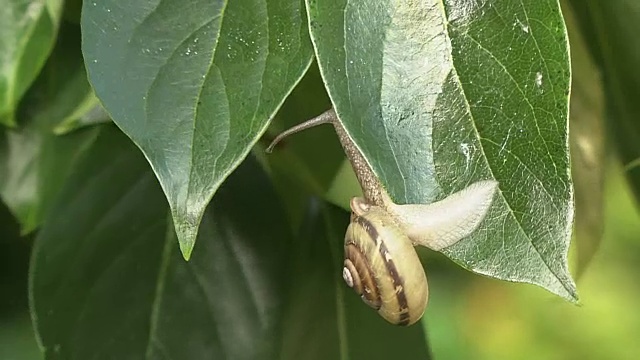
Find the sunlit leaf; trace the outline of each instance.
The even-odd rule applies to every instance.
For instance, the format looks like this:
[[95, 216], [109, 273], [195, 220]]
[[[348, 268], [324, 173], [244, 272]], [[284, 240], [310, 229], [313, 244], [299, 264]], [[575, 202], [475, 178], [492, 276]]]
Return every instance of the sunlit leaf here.
[[570, 177], [568, 139], [568, 101], [570, 73], [566, 32], [558, 2], [551, 0], [531, 2], [468, 2], [455, 0], [414, 2], [394, 1], [328, 2], [307, 0], [311, 33], [319, 65], [329, 93], [340, 119], [391, 195], [399, 203], [428, 203], [461, 189], [475, 180], [496, 179], [500, 185], [491, 210], [481, 228], [468, 238], [445, 250], [446, 255], [471, 271], [502, 279], [536, 284], [571, 301], [577, 298], [575, 286], [568, 271], [567, 255], [573, 220], [572, 186]]

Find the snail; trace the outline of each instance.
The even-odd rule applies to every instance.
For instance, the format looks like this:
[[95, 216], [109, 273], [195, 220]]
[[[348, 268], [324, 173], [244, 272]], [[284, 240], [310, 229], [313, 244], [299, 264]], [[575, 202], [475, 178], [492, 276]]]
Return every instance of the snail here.
[[498, 183], [492, 179], [479, 181], [439, 201], [429, 204], [395, 204], [382, 186], [369, 165], [340, 122], [334, 110], [330, 109], [318, 116], [284, 131], [276, 137], [266, 150], [270, 153], [276, 144], [287, 136], [318, 125], [329, 123], [333, 124], [340, 141], [362, 188], [363, 197], [353, 197], [350, 202], [351, 220], [346, 232], [344, 242], [344, 260], [342, 274], [346, 285], [356, 291], [365, 303], [376, 310], [384, 319], [393, 324], [407, 326], [415, 323], [422, 317], [426, 308], [429, 294], [426, 274], [414, 247], [423, 246], [438, 251], [450, 246], [473, 233], [484, 219], [491, 205]]

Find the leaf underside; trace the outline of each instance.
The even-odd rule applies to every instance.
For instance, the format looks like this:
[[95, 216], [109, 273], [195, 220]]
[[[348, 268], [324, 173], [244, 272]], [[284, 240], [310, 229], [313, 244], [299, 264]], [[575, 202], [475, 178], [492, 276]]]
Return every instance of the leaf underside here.
[[477, 180], [494, 179], [500, 183], [493, 206], [480, 229], [468, 238], [445, 250], [445, 254], [467, 269], [499, 279], [536, 284], [569, 300], [577, 300], [575, 285], [568, 271], [567, 254], [573, 220], [573, 205], [568, 153], [568, 101], [570, 73], [566, 31], [557, 1], [547, 0], [533, 3], [436, 1], [417, 2], [389, 1], [362, 3], [342, 1], [329, 3], [307, 0], [311, 34], [320, 68], [331, 99], [342, 122], [396, 202], [401, 203], [429, 203], [456, 191]]

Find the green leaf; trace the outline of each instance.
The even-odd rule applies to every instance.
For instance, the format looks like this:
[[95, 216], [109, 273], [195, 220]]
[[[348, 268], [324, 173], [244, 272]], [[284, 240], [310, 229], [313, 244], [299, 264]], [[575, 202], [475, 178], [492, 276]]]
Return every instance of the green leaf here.
[[0, 250], [0, 290], [3, 295], [0, 299], [0, 303], [1, 315], [17, 315], [23, 310], [27, 310], [27, 293], [24, 285], [27, 279], [27, 266], [29, 255], [31, 248], [32, 239], [22, 238], [19, 232], [19, 225], [4, 203], [0, 202]]
[[593, 56], [600, 68], [603, 78], [606, 100], [606, 106], [609, 128], [612, 132], [614, 144], [625, 167], [626, 175], [636, 198], [640, 202], [640, 125], [638, 121], [640, 109], [636, 94], [640, 93], [640, 72], [637, 67], [640, 62], [640, 45], [636, 39], [640, 26], [640, 3], [634, 0], [618, 0], [605, 3], [590, 0], [586, 1], [570, 1]]
[[291, 305], [286, 315], [284, 340], [281, 359], [387, 359], [395, 358], [408, 359], [430, 359], [430, 354], [423, 328], [419, 325], [400, 327], [389, 324], [372, 309], [365, 304], [356, 293], [347, 287], [342, 280], [343, 249], [344, 233], [349, 221], [349, 214], [343, 210], [317, 200], [310, 203], [304, 224], [296, 242], [292, 245], [296, 254], [292, 272], [294, 276], [292, 280], [293, 289], [290, 301]]
[[168, 207], [158, 182], [142, 155], [128, 139], [113, 126], [104, 129], [69, 181], [36, 241], [31, 268], [30, 289], [35, 322], [47, 359], [132, 358], [217, 359], [275, 359], [280, 347], [283, 308], [289, 276], [287, 265], [291, 260], [291, 235], [285, 222], [284, 212], [269, 181], [252, 158], [248, 158], [222, 186], [204, 216], [196, 251], [191, 261], [185, 262], [178, 249]]
[[99, 102], [93, 91], [89, 91], [78, 105], [74, 112], [71, 113], [62, 119], [58, 125], [53, 130], [53, 132], [58, 135], [66, 134], [79, 128], [111, 121], [109, 115]]
[[12, 129], [0, 132], [0, 195], [20, 222], [24, 234], [34, 230], [42, 221], [77, 158], [94, 139], [97, 133], [91, 129], [56, 137], [52, 132], [53, 128], [58, 127], [64, 122], [69, 129], [78, 126], [87, 111], [86, 98], [93, 96], [87, 79], [80, 51], [80, 30], [78, 25], [62, 25], [56, 46], [42, 72], [21, 103], [18, 113], [20, 128]]
[[601, 75], [589, 52], [581, 33], [572, 10], [564, 1], [563, 6], [563, 11], [568, 30], [571, 47], [572, 77], [572, 85], [570, 115], [570, 141], [572, 160], [572, 175], [575, 188], [575, 244], [577, 253], [576, 276], [580, 276], [584, 271], [599, 247], [602, 239], [604, 228], [604, 179], [606, 171], [604, 166], [605, 154], [604, 96], [602, 86]]
[[495, 179], [500, 182], [493, 206], [480, 229], [468, 238], [446, 249], [444, 253], [459, 264], [477, 273], [501, 279], [536, 284], [571, 301], [577, 298], [575, 286], [568, 271], [567, 255], [573, 219], [572, 183], [570, 179], [567, 124], [570, 71], [565, 28], [557, 1], [482, 3], [453, 1], [403, 2], [399, 1], [333, 2], [307, 0], [312, 38], [321, 71], [334, 106], [345, 127], [395, 201], [399, 203], [429, 203], [463, 188], [472, 182], [483, 179]]
[[246, 156], [252, 146], [266, 129], [269, 120], [310, 65], [312, 54], [302, 2], [282, 0], [222, 1], [197, 1], [186, 4], [180, 0], [123, 2], [111, 0], [98, 2], [84, 2], [82, 17], [84, 53], [90, 79], [98, 96], [115, 122], [142, 150], [154, 169], [170, 205], [182, 253], [187, 260], [190, 256], [203, 212], [218, 187]]
[[36, 0], [32, 1], [20, 0], [10, 0], [2, 5], [3, 9], [0, 14], [0, 124], [12, 126], [16, 125], [15, 116], [15, 111], [20, 100], [40, 71], [54, 45], [63, 8], [63, 0]]
[[50, 209], [55, 198], [78, 158], [89, 144], [93, 142], [97, 133], [92, 129], [74, 133], [59, 137], [43, 132], [32, 125], [19, 131], [8, 130], [0, 133], [0, 198], [7, 203], [13, 214], [20, 221], [22, 234], [30, 233], [39, 226]]

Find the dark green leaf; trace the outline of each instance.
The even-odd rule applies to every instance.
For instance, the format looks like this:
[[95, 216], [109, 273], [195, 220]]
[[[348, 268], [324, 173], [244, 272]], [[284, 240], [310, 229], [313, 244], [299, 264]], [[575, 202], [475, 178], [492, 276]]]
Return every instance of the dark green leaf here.
[[220, 189], [204, 216], [196, 251], [191, 261], [186, 262], [179, 252], [167, 205], [160, 187], [142, 155], [128, 139], [112, 126], [104, 129], [66, 186], [55, 209], [45, 224], [37, 240], [32, 263], [30, 288], [37, 329], [48, 359], [79, 359], [98, 358], [121, 359], [218, 359], [272, 359], [279, 351], [284, 301], [288, 276], [286, 264], [290, 262], [291, 236], [284, 221], [285, 215], [268, 180], [251, 158], [247, 159]]
[[637, 100], [637, 95], [640, 91], [640, 72], [637, 67], [640, 62], [640, 43], [636, 40], [640, 25], [640, 2], [633, 0], [620, 0], [605, 2], [590, 0], [586, 1], [570, 1], [593, 56], [600, 67], [603, 77], [609, 128], [612, 132], [614, 140], [610, 142], [615, 145], [627, 172], [626, 174], [636, 197], [640, 202], [640, 121], [640, 104]]
[[19, 231], [19, 225], [4, 203], [0, 202], [0, 290], [3, 295], [0, 299], [0, 318], [6, 318], [20, 311], [27, 309], [27, 294], [24, 284], [27, 280], [28, 259], [31, 248], [31, 239], [21, 238]]
[[571, 47], [572, 75], [572, 85], [570, 115], [570, 142], [572, 158], [572, 175], [575, 188], [575, 232], [577, 255], [576, 277], [581, 275], [599, 247], [603, 235], [604, 225], [604, 182], [605, 172], [604, 161], [605, 157], [604, 98], [600, 73], [589, 53], [573, 13], [569, 6], [563, 6]]
[[0, 124], [15, 126], [15, 112], [21, 98], [38, 74], [54, 45], [63, 7], [63, 0], [11, 0], [3, 2], [0, 16]]
[[64, 0], [64, 11], [63, 16], [64, 20], [71, 22], [75, 24], [79, 24], [81, 16], [81, 11], [83, 0]]
[[298, 240], [293, 246], [296, 257], [291, 271], [294, 275], [291, 303], [285, 322], [284, 342], [280, 359], [430, 359], [430, 354], [423, 328], [418, 324], [408, 327], [399, 327], [388, 323], [361, 300], [359, 296], [345, 285], [342, 279], [343, 249], [344, 233], [349, 221], [349, 214], [345, 211], [314, 200], [311, 205]]
[[20, 237], [19, 225], [6, 206], [0, 200], [0, 295], [0, 347], [0, 359], [7, 360], [17, 359], [34, 360], [39, 359], [40, 353], [35, 338], [28, 309], [28, 298], [26, 286], [32, 239]]
[[183, 255], [189, 259], [204, 209], [221, 183], [242, 160], [266, 128], [269, 120], [311, 63], [312, 55], [303, 2], [286, 0], [218, 1], [199, 0], [187, 3], [177, 0], [159, 2], [150, 0], [127, 2], [110, 0], [98, 2], [84, 2], [82, 17], [84, 53], [91, 81], [99, 98], [120, 128], [142, 149], [158, 177], [169, 202]]
[[567, 299], [577, 298], [575, 286], [568, 272], [567, 255], [573, 219], [572, 185], [570, 180], [567, 124], [570, 71], [565, 26], [556, 0], [529, 2], [464, 2], [455, 0], [412, 2], [391, 1], [333, 2], [307, 0], [312, 37], [321, 71], [336, 110], [348, 131], [394, 199], [400, 203], [430, 203], [481, 179], [497, 179], [500, 184], [493, 206], [481, 229], [468, 238], [445, 250], [446, 255], [472, 271], [501, 279], [537, 284]]

